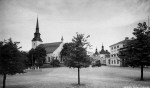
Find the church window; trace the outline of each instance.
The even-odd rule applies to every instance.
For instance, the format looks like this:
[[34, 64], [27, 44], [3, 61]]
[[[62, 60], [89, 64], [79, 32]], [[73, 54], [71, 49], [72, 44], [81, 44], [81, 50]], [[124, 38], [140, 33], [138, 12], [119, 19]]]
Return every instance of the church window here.
[[114, 64], [116, 64], [116, 60], [114, 60]]
[[48, 57], [48, 62], [50, 62], [50, 57]]
[[112, 59], [112, 63], [113, 65], [113, 61]]
[[119, 48], [119, 45], [117, 45], [117, 48]]
[[110, 63], [110, 58], [108, 61], [109, 65]]
[[119, 64], [119, 60], [117, 60], [117, 64]]

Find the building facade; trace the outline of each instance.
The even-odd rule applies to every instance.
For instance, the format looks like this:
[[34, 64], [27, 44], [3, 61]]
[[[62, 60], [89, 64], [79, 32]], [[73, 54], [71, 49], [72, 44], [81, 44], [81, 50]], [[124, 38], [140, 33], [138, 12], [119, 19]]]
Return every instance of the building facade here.
[[120, 59], [118, 55], [119, 55], [119, 49], [124, 47], [125, 43], [126, 45], [127, 40], [129, 40], [127, 36], [125, 39], [126, 40], [121, 41], [110, 46], [109, 45], [110, 49], [110, 60], [107, 62], [111, 64], [109, 65], [116, 66], [122, 66], [123, 65], [123, 61]]
[[32, 48], [35, 49], [37, 47], [43, 47], [46, 51], [45, 63], [49, 63], [54, 59], [56, 59], [60, 61], [61, 62], [63, 62], [63, 60], [60, 56], [60, 53], [63, 48], [64, 43], [63, 42], [63, 37], [62, 37], [60, 42], [45, 43], [44, 44], [40, 36], [41, 35], [39, 31], [39, 24], [38, 19], [37, 17], [36, 30], [34, 34], [34, 38], [32, 40]]

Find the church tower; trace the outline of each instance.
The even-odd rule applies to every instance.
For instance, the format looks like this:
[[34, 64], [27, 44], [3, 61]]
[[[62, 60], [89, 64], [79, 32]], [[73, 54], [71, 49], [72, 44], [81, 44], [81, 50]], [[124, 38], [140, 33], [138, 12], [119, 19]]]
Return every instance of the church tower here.
[[37, 17], [36, 30], [34, 34], [34, 38], [32, 40], [32, 48], [35, 49], [40, 43], [41, 45], [43, 41], [42, 40], [40, 37], [41, 33], [40, 35], [39, 30], [38, 18]]
[[95, 55], [98, 56], [97, 48], [96, 46]]

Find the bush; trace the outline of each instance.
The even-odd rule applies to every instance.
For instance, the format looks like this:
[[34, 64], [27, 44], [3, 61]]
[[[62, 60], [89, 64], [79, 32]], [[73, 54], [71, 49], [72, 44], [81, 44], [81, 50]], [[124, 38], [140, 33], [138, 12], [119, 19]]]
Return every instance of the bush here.
[[51, 61], [50, 65], [52, 65], [54, 67], [60, 67], [60, 63], [59, 60], [55, 59]]

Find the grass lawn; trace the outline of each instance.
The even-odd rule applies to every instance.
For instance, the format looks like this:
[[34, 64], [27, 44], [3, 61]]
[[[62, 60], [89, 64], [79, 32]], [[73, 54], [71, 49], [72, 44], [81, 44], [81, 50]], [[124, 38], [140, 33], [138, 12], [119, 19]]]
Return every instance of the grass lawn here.
[[[83, 68], [82, 67], [80, 77], [81, 75], [81, 84], [79, 87], [77, 84], [77, 69], [69, 68], [65, 67], [55, 68], [45, 68], [38, 70], [31, 70], [26, 73], [22, 74], [18, 74], [11, 76], [7, 76], [6, 83], [6, 88], [127, 88], [128, 87], [132, 88], [136, 87], [141, 88], [143, 87], [150, 88], [150, 68], [145, 68], [144, 71], [144, 77], [145, 81], [139, 81], [140, 77], [140, 69], [138, 68], [132, 68], [124, 67], [126, 68], [120, 67], [113, 67], [103, 66], [101, 67], [95, 67]], [[0, 76], [0, 88], [2, 85], [2, 76]]]

